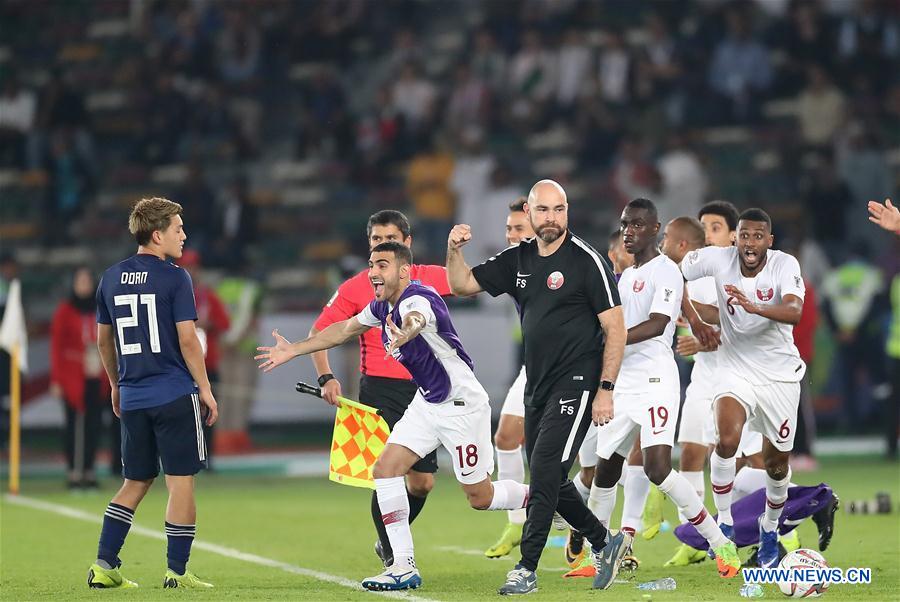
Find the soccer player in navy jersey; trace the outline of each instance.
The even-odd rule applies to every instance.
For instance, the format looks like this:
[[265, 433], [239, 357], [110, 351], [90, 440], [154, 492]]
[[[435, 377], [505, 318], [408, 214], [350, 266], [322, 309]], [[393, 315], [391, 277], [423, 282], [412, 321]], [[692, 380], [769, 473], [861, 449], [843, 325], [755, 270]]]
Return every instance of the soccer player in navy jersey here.
[[181, 258], [185, 237], [180, 205], [163, 198], [139, 200], [129, 216], [129, 230], [139, 244], [137, 253], [105, 270], [97, 292], [98, 349], [112, 388], [112, 406], [122, 425], [122, 456], [124, 483], [105, 510], [96, 563], [89, 568], [88, 585], [92, 588], [134, 588], [137, 584], [121, 576], [119, 554], [133, 520], [136, 509], [158, 475], [161, 463], [169, 493], [165, 519], [168, 567], [162, 585], [166, 588], [212, 588], [185, 569], [195, 534], [196, 511], [194, 495], [194, 475], [206, 465], [207, 452], [201, 424], [213, 425], [218, 415], [195, 325], [197, 316], [191, 279], [187, 272], [168, 260]]

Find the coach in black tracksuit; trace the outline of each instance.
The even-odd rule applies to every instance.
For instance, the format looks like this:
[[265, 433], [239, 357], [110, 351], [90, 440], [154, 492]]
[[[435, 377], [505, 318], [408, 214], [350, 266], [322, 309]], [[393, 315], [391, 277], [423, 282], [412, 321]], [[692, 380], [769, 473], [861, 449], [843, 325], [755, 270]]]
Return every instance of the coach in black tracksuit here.
[[537, 587], [534, 575], [549, 532], [554, 510], [599, 549], [606, 538], [606, 530], [587, 508], [568, 475], [592, 418], [601, 425], [612, 419], [612, 391], [624, 351], [626, 335], [615, 278], [605, 261], [591, 246], [567, 230], [567, 203], [564, 190], [555, 182], [543, 180], [533, 186], [525, 208], [537, 236], [509, 248], [480, 265], [468, 268], [460, 250], [471, 238], [469, 225], [456, 225], [449, 235], [447, 267], [451, 290], [457, 295], [471, 295], [483, 290], [496, 297], [504, 292], [512, 296], [520, 307], [527, 373], [525, 427], [526, 449], [531, 475], [530, 494], [521, 548], [522, 558], [499, 593], [527, 593]]

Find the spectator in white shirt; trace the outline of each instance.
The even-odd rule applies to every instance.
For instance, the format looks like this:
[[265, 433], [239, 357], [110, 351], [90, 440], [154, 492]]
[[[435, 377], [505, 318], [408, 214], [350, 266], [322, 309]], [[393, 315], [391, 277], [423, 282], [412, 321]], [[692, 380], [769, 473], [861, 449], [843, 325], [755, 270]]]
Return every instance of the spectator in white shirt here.
[[7, 76], [0, 95], [0, 165], [21, 168], [25, 168], [29, 138], [33, 136], [37, 106], [37, 98], [35, 93], [21, 85], [16, 74], [12, 73]]

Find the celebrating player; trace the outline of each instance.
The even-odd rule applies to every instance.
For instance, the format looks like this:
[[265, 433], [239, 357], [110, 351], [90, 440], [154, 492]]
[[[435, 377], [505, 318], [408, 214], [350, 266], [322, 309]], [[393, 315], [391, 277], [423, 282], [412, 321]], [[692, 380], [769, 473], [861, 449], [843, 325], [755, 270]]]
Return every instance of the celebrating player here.
[[537, 589], [536, 569], [547, 538], [554, 510], [591, 542], [599, 576], [594, 587], [606, 589], [612, 583], [627, 543], [625, 534], [610, 536], [586, 506], [567, 474], [592, 419], [602, 424], [612, 419], [612, 393], [624, 346], [624, 327], [613, 275], [597, 251], [568, 230], [568, 202], [562, 186], [551, 180], [541, 180], [532, 187], [524, 207], [537, 237], [519, 243], [472, 269], [466, 263], [460, 249], [472, 239], [469, 225], [455, 225], [448, 238], [447, 270], [452, 292], [461, 295], [472, 295], [485, 290], [494, 297], [506, 292], [516, 300], [521, 312], [527, 381], [525, 391], [525, 440], [531, 475], [530, 496], [519, 561], [498, 593], [504, 594], [527, 594]]
[[333, 324], [303, 341], [291, 344], [275, 330], [276, 346], [259, 348], [260, 368], [267, 372], [295, 357], [334, 347], [375, 327], [380, 327], [383, 348], [410, 372], [418, 386], [415, 397], [394, 427], [373, 471], [382, 518], [395, 560], [383, 573], [364, 580], [362, 586], [371, 590], [397, 590], [417, 588], [422, 582], [415, 560], [409, 520], [410, 508], [404, 477], [414, 465], [443, 445], [454, 461], [454, 471], [473, 508], [484, 510], [509, 510], [524, 507], [528, 497], [528, 486], [510, 480], [490, 482], [494, 467], [490, 428], [491, 415], [488, 395], [474, 376], [473, 363], [462, 347], [443, 300], [434, 289], [411, 281], [412, 256], [408, 246], [392, 240], [372, 248], [369, 263], [369, 277], [376, 298], [353, 317]]
[[676, 264], [660, 253], [656, 243], [659, 226], [655, 204], [646, 199], [635, 199], [626, 206], [621, 218], [623, 241], [628, 252], [634, 256], [634, 265], [623, 272], [618, 287], [628, 329], [627, 344], [615, 396], [615, 418], [607, 425], [598, 427], [597, 465], [594, 485], [598, 488], [602, 502], [596, 513], [601, 521], [608, 524], [615, 504], [616, 486], [622, 472], [622, 466], [635, 438], [640, 433], [644, 471], [651, 482], [660, 488], [708, 541], [715, 552], [719, 572], [722, 577], [734, 577], [741, 566], [735, 546], [721, 532], [688, 481], [671, 467], [671, 452], [675, 434], [680, 394], [679, 377], [671, 347], [677, 319], [680, 313], [684, 284]]
[[[417, 387], [410, 374], [398, 361], [382, 352], [381, 338], [375, 329], [364, 331], [360, 339], [360, 401], [380, 410], [389, 427], [393, 428], [415, 396]], [[363, 270], [342, 284], [316, 320], [309, 334], [314, 335], [332, 324], [352, 317], [364, 310], [374, 297], [368, 270]], [[382, 210], [372, 215], [367, 222], [367, 237], [370, 249], [383, 242], [395, 241], [410, 247], [412, 242], [410, 223], [402, 212], [391, 210]], [[413, 522], [423, 508], [428, 494], [434, 486], [433, 474], [437, 469], [436, 453], [425, 456], [413, 466], [406, 477], [410, 514], [409, 521]], [[311, 353], [324, 399], [332, 405], [337, 405], [337, 397], [341, 395], [341, 384], [331, 372], [327, 351]], [[441, 295], [450, 295], [445, 268], [441, 266], [415, 264], [410, 266], [410, 278], [434, 289]], [[371, 500], [371, 515], [378, 534], [375, 551], [385, 566], [393, 565], [393, 556], [378, 504], [377, 495], [373, 492]]]
[[[498, 480], [510, 479], [519, 482], [525, 482], [525, 469], [522, 454], [522, 445], [524, 441], [524, 393], [526, 377], [524, 364], [517, 377], [511, 386], [504, 401], [497, 430], [494, 435], [497, 457]], [[508, 555], [521, 542], [522, 530], [526, 517], [525, 509], [509, 510], [507, 524], [498, 541], [484, 552], [488, 558], [496, 558]], [[506, 240], [510, 246], [517, 245], [523, 240], [533, 238], [535, 234], [524, 208], [526, 197], [521, 197], [509, 205], [510, 212], [506, 222]]]
[[759, 564], [766, 569], [778, 561], [776, 526], [786, 499], [791, 473], [788, 462], [795, 432], [801, 380], [806, 367], [792, 341], [791, 328], [800, 318], [805, 290], [798, 262], [794, 257], [771, 248], [773, 241], [770, 217], [760, 209], [749, 209], [740, 214], [737, 246], [728, 248], [709, 247], [689, 253], [681, 264], [682, 273], [689, 282], [709, 275], [715, 278], [723, 345], [719, 351], [714, 405], [718, 442], [710, 460], [714, 497], [722, 530], [732, 537], [731, 494], [735, 473], [735, 458], [744, 424], [764, 437], [763, 452], [766, 469], [766, 509], [760, 520]]
[[137, 254], [105, 270], [97, 294], [98, 349], [112, 388], [112, 409], [121, 420], [124, 483], [105, 510], [96, 562], [89, 567], [88, 584], [91, 588], [138, 587], [121, 575], [119, 554], [132, 523], [135, 511], [162, 467], [169, 493], [165, 519], [168, 566], [164, 579], [164, 588], [212, 588], [186, 569], [196, 528], [194, 476], [206, 463], [206, 445], [203, 436], [201, 406], [207, 410], [205, 424], [212, 426], [219, 414], [206, 371], [203, 353], [195, 328], [197, 316], [191, 278], [185, 270], [167, 261], [167, 257], [181, 258], [185, 237], [180, 204], [161, 198], [141, 199], [134, 207], [129, 218], [129, 230], [139, 244]]

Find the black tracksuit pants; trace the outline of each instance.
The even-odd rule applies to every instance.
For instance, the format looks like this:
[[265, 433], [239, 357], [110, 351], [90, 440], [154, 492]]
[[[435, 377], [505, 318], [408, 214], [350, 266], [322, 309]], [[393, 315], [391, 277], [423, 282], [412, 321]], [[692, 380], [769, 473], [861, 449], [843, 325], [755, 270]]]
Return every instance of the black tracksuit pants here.
[[581, 532], [597, 548], [602, 547], [606, 537], [606, 529], [586, 506], [568, 475], [591, 422], [591, 408], [595, 390], [560, 389], [551, 394], [542, 406], [525, 406], [525, 441], [530, 473], [530, 492], [527, 507], [527, 516], [520, 548], [521, 558], [519, 565], [532, 571], [536, 570], [549, 533], [554, 511], [558, 512], [571, 526]]

